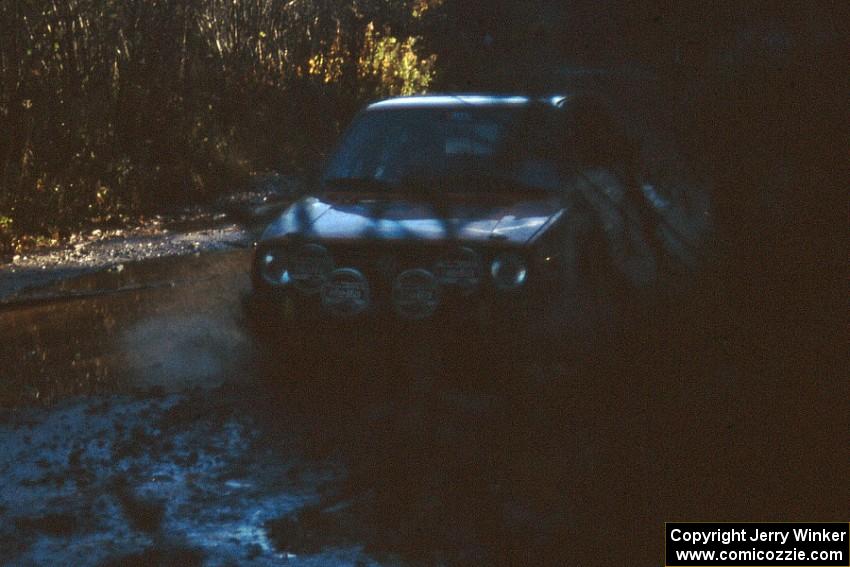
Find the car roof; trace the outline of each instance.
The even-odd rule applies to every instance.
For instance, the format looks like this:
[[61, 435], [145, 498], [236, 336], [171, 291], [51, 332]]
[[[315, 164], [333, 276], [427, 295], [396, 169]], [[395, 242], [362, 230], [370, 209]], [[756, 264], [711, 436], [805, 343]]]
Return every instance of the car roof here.
[[564, 95], [556, 95], [537, 97], [531, 97], [523, 95], [462, 94], [430, 94], [426, 95], [405, 96], [386, 99], [369, 105], [366, 110], [374, 110], [413, 107], [459, 108], [468, 107], [498, 107], [527, 106], [534, 102], [554, 107], [561, 107], [568, 97]]

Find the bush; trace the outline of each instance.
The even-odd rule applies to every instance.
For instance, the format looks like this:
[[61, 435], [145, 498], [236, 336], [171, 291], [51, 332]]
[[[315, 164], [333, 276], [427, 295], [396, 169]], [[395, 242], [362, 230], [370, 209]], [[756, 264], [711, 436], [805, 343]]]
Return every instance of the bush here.
[[10, 134], [0, 137], [0, 218], [0, 235], [24, 232], [52, 233], [65, 231], [87, 221], [201, 200], [211, 195], [241, 185], [254, 170], [297, 167], [315, 159], [365, 100], [388, 94], [419, 92], [427, 88], [434, 71], [434, 58], [419, 53], [415, 32], [426, 2], [371, 0], [356, 3], [268, 0], [180, 0], [69, 0], [57, 3], [44, 0], [13, 0], [0, 3], [0, 29], [12, 31], [0, 36], [0, 131]]

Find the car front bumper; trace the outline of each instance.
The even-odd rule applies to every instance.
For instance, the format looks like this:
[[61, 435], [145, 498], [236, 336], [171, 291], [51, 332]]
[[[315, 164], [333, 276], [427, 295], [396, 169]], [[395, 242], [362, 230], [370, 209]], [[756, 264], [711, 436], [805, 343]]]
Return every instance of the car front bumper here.
[[525, 291], [501, 293], [490, 290], [484, 292], [467, 295], [454, 294], [441, 297], [440, 305], [432, 316], [418, 320], [407, 319], [397, 313], [390, 301], [374, 301], [365, 312], [351, 316], [339, 316], [325, 310], [318, 295], [306, 295], [291, 289], [267, 289], [256, 289], [249, 299], [252, 313], [266, 321], [269, 328], [289, 327], [302, 330], [308, 329], [326, 331], [385, 332], [432, 330], [448, 333], [466, 333], [478, 331], [488, 333], [525, 333], [534, 328], [545, 305], [543, 299]]

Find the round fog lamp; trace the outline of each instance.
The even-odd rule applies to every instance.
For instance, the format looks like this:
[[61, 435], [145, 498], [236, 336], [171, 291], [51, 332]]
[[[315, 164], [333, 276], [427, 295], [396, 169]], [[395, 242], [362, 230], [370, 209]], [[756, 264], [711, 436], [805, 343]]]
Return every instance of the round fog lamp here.
[[494, 259], [491, 265], [491, 274], [495, 287], [500, 290], [506, 291], [518, 289], [523, 286], [527, 278], [527, 265], [521, 257], [515, 254], [503, 254]]
[[428, 318], [436, 312], [440, 302], [438, 281], [432, 273], [423, 269], [411, 269], [403, 272], [394, 280], [392, 292], [392, 303], [397, 313], [403, 318], [415, 320]]
[[321, 289], [321, 301], [324, 308], [334, 315], [345, 317], [357, 315], [367, 310], [370, 305], [370, 290], [368, 281], [359, 270], [348, 268], [342, 268], [331, 271]]
[[289, 274], [294, 286], [299, 290], [305, 293], [318, 293], [333, 268], [333, 261], [329, 252], [325, 247], [317, 244], [306, 244], [297, 250], [290, 259]]
[[442, 256], [434, 265], [434, 274], [441, 285], [454, 287], [464, 293], [470, 293], [479, 285], [483, 271], [482, 261], [478, 254], [472, 249], [465, 247], [461, 247]]

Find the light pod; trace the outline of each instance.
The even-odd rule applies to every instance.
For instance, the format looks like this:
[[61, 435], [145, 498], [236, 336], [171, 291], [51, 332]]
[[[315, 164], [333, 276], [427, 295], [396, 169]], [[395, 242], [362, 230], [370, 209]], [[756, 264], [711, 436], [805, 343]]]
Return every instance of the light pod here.
[[367, 310], [371, 304], [369, 283], [365, 276], [358, 270], [351, 268], [342, 268], [331, 271], [321, 288], [321, 301], [324, 308], [329, 312], [335, 315], [344, 317], [357, 315]]
[[333, 260], [328, 250], [323, 246], [316, 244], [305, 244], [299, 248], [291, 255], [289, 263], [289, 276], [293, 284], [298, 290], [308, 294], [318, 293], [334, 268]]
[[432, 273], [424, 269], [411, 269], [403, 272], [397, 276], [393, 284], [392, 295], [392, 302], [396, 312], [403, 318], [417, 320], [428, 318], [434, 314], [440, 302], [439, 283]]
[[473, 292], [480, 284], [483, 272], [483, 264], [480, 256], [473, 250], [467, 247], [461, 247], [450, 252], [438, 259], [434, 266], [434, 274], [441, 285], [453, 287], [465, 294]]

